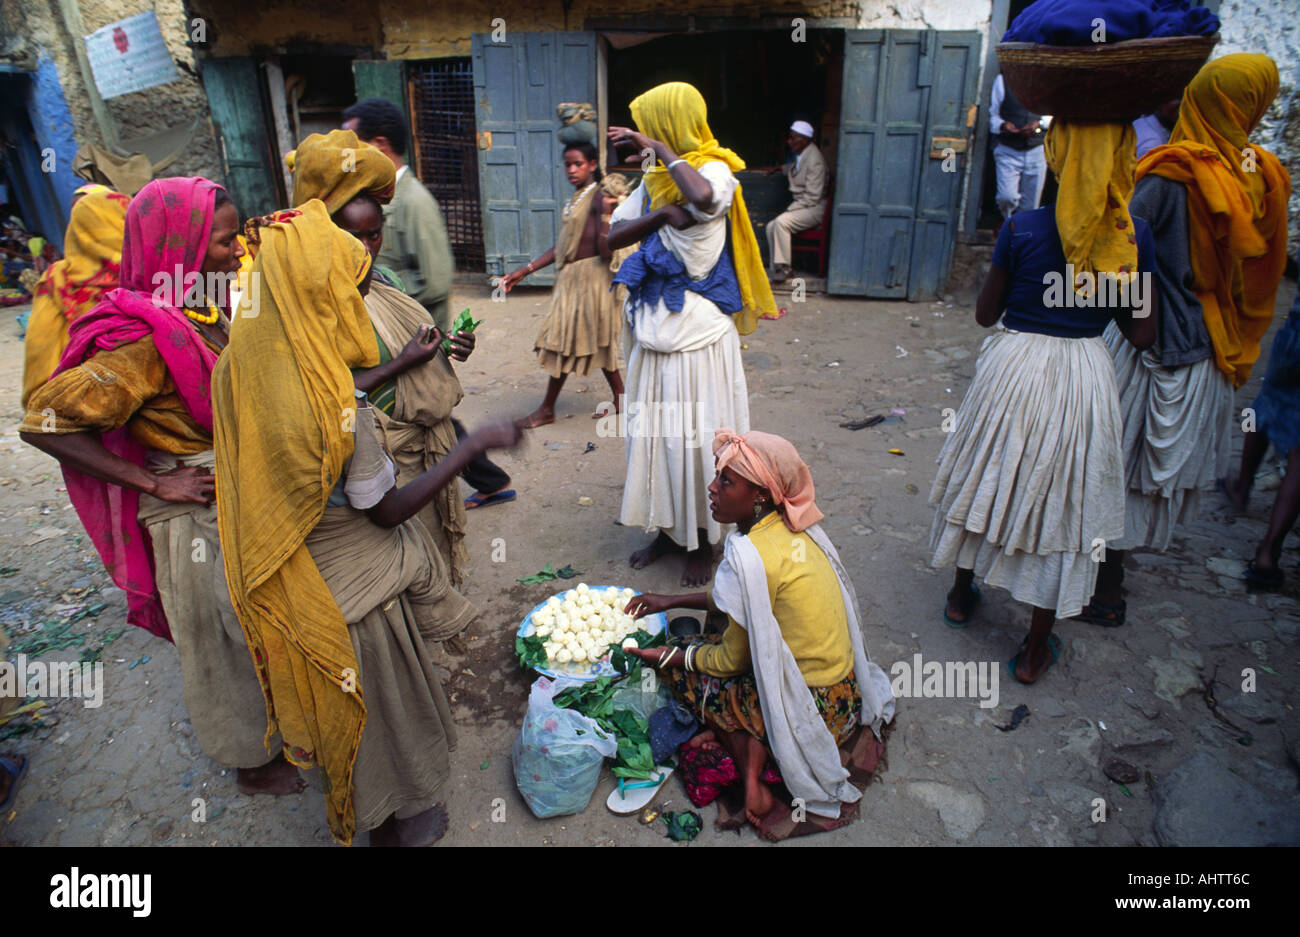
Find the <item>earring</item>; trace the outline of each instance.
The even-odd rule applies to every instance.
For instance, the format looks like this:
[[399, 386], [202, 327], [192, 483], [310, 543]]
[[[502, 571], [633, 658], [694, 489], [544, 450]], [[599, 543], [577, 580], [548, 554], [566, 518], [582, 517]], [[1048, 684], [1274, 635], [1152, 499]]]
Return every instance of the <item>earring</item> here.
[[761, 500], [756, 500], [754, 504], [754, 516], [756, 520], [761, 517], [766, 508], [765, 502]]

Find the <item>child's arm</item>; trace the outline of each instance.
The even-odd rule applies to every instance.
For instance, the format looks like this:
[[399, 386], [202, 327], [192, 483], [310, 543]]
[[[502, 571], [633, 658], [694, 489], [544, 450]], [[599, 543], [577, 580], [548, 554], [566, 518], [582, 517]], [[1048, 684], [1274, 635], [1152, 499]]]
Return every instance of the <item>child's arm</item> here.
[[555, 259], [554, 246], [536, 260], [507, 274], [502, 281], [502, 285], [507, 293], [521, 280], [533, 272], [551, 264]]

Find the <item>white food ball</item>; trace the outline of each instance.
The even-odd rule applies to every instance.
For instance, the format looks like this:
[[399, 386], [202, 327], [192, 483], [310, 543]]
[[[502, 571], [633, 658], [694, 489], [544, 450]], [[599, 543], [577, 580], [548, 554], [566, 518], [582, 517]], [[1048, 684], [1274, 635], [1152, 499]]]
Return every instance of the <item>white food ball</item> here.
[[573, 651], [571, 656], [574, 663], [585, 663], [588, 659], [588, 654], [586, 649], [580, 648], [574, 651]]
[[552, 628], [548, 625], [544, 625], [537, 628], [535, 632], [536, 635], [544, 638], [548, 636], [552, 633]]
[[576, 591], [580, 593], [585, 593], [589, 591], [589, 586], [584, 582], [580, 582], [576, 587]]
[[635, 593], [631, 588], [625, 588], [621, 590], [620, 595], [624, 600], [625, 604], [633, 598]]
[[558, 649], [555, 659], [559, 664], [568, 664], [573, 658], [572, 653], [567, 648]]
[[548, 641], [544, 643], [543, 648], [548, 658], [549, 659], [553, 659], [561, 646], [557, 642]]
[[627, 637], [624, 641], [623, 639], [621, 646], [623, 650], [633, 649], [639, 647], [637, 640], [631, 637]]
[[561, 598], [557, 595], [552, 595], [546, 602], [547, 606], [553, 608], [558, 608], [562, 603]]

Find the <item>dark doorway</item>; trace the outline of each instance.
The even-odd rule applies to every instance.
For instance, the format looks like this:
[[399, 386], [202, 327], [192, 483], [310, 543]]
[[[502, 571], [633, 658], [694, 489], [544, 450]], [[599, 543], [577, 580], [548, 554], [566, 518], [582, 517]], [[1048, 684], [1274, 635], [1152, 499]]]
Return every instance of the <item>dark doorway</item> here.
[[408, 64], [412, 151], [409, 158], [418, 168], [418, 175], [437, 200], [444, 215], [458, 272], [486, 271], [479, 189], [471, 58], [466, 57]]

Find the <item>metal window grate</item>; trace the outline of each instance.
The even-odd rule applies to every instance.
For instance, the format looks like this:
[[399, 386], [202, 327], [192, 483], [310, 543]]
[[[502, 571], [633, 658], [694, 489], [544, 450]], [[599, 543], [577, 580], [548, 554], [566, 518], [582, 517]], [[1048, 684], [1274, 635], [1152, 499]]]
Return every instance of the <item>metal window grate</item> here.
[[409, 99], [412, 117], [412, 144], [421, 179], [438, 201], [445, 218], [457, 270], [465, 272], [485, 272], [485, 264], [475, 131], [472, 64], [470, 58], [456, 58], [408, 64]]

